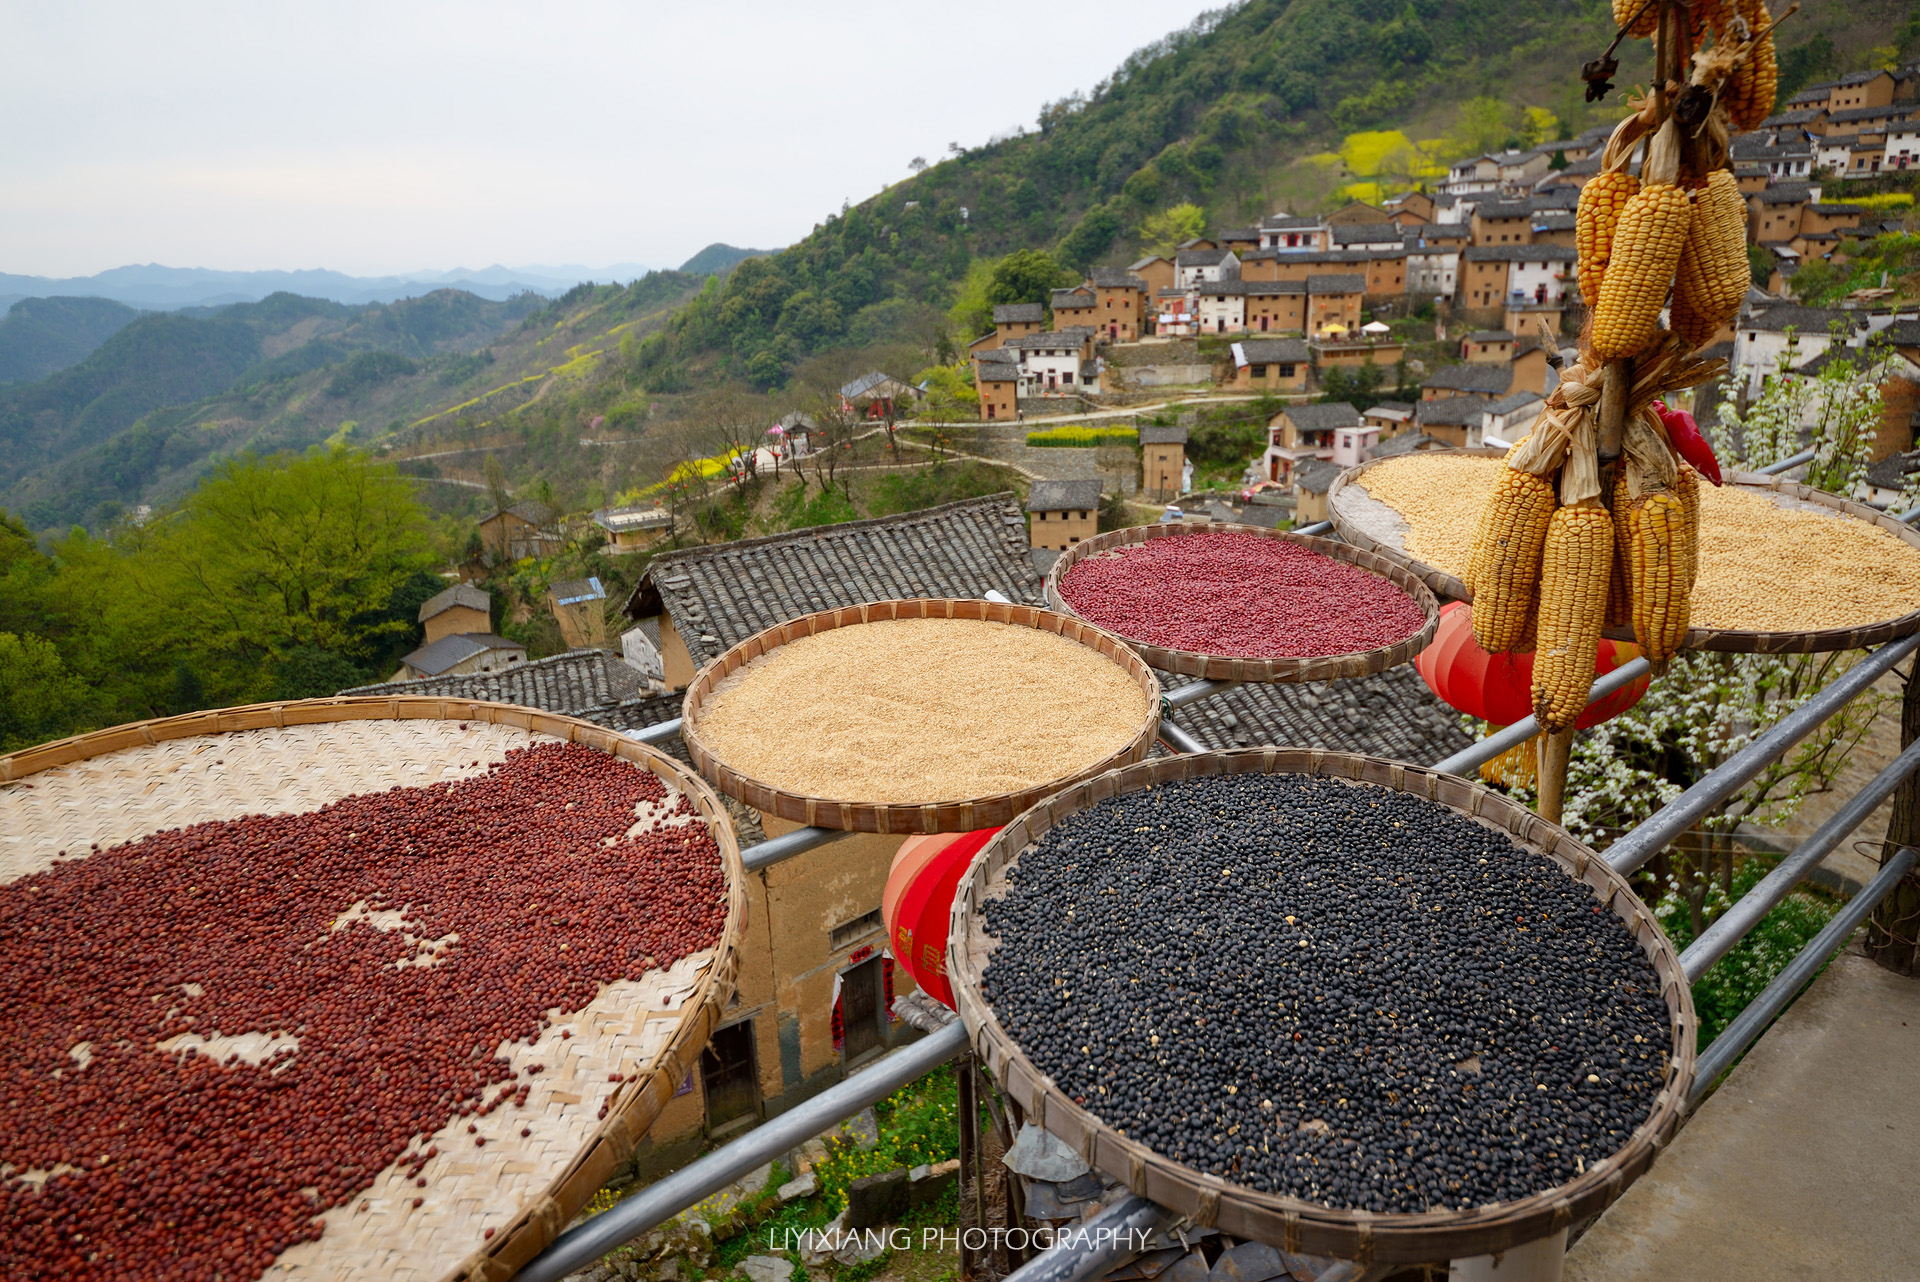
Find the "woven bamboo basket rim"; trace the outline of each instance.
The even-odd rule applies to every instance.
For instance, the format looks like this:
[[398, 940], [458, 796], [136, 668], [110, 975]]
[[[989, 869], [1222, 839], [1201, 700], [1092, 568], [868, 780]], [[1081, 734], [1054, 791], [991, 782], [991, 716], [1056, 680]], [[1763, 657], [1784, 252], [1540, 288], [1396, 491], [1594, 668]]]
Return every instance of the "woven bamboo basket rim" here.
[[1284, 543], [1290, 543], [1383, 578], [1408, 594], [1423, 613], [1422, 627], [1398, 642], [1368, 650], [1329, 655], [1265, 658], [1211, 654], [1160, 647], [1119, 634], [1153, 669], [1214, 680], [1283, 683], [1308, 682], [1370, 675], [1408, 662], [1431, 642], [1437, 628], [1439, 604], [1432, 590], [1407, 566], [1405, 557], [1327, 539], [1248, 525], [1205, 521], [1181, 521], [1131, 527], [1099, 535], [1070, 547], [1057, 558], [1045, 578], [1044, 591], [1051, 609], [1081, 619], [1061, 590], [1065, 574], [1082, 559], [1154, 539], [1220, 531], [1250, 534]]
[[[1077, 618], [1035, 606], [972, 599], [918, 598], [875, 602], [807, 614], [771, 627], [736, 645], [703, 668], [685, 693], [681, 737], [698, 770], [721, 792], [763, 812], [806, 825], [838, 830], [892, 834], [959, 832], [1001, 826], [1023, 810], [1061, 788], [1146, 756], [1158, 731], [1162, 689], [1152, 669], [1117, 635]], [[716, 686], [735, 670], [793, 640], [842, 627], [913, 618], [964, 619], [1025, 626], [1075, 640], [1112, 660], [1132, 676], [1147, 698], [1147, 711], [1140, 725], [1125, 746], [1072, 774], [1016, 791], [922, 803], [870, 803], [821, 798], [781, 789], [736, 771], [721, 760], [700, 734], [699, 713]]]
[[[1471, 592], [1460, 578], [1368, 533], [1341, 501], [1349, 487], [1365, 489], [1362, 479], [1366, 471], [1381, 464], [1414, 454], [1372, 459], [1344, 470], [1330, 484], [1327, 497], [1328, 515], [1340, 537], [1355, 546], [1399, 560], [1440, 598], [1471, 601]], [[1504, 458], [1508, 450], [1503, 448], [1481, 446], [1420, 451], [1416, 457], [1456, 456]], [[1370, 500], [1384, 507], [1390, 506], [1379, 500]]]
[[[1920, 632], [1920, 607], [1896, 618], [1827, 628], [1783, 631], [1698, 627], [1690, 628], [1680, 646], [1684, 650], [1768, 654], [1809, 653], [1868, 648]], [[1877, 509], [1782, 477], [1735, 471], [1725, 477], [1726, 485], [1823, 508], [1843, 517], [1860, 520], [1887, 532], [1920, 552], [1920, 531]], [[1356, 525], [1351, 511], [1343, 511], [1334, 500], [1351, 484], [1364, 489], [1363, 473], [1370, 467], [1389, 460], [1372, 460], [1343, 472], [1329, 488], [1329, 513], [1342, 537], [1378, 551], [1384, 546]], [[1472, 593], [1462, 581], [1445, 571], [1408, 557], [1404, 558], [1437, 593], [1471, 603]], [[1430, 451], [1434, 455], [1448, 454], [1503, 458], [1506, 450], [1483, 448]], [[1622, 626], [1605, 629], [1603, 635], [1614, 640], [1633, 641], [1632, 628]], [[1386, 545], [1388, 555], [1406, 555]]]
[[697, 775], [658, 750], [591, 722], [514, 705], [423, 696], [387, 696], [322, 699], [248, 705], [126, 724], [25, 749], [0, 757], [0, 783], [10, 783], [46, 770], [145, 745], [226, 733], [355, 721], [478, 721], [548, 735], [616, 756], [658, 776], [689, 799], [719, 847], [725, 869], [727, 917], [709, 963], [681, 1007], [670, 1039], [641, 1079], [630, 1073], [615, 1093], [607, 1115], [545, 1188], [445, 1275], [446, 1282], [504, 1282], [553, 1241], [633, 1152], [697, 1061], [736, 986], [747, 915], [744, 872], [738, 842], [719, 796]]
[[[1694, 1073], [1696, 1019], [1688, 985], [1672, 944], [1621, 875], [1566, 832], [1499, 794], [1452, 775], [1379, 758], [1316, 750], [1266, 747], [1155, 758], [1075, 785], [1019, 816], [976, 855], [954, 897], [946, 962], [961, 1016], [976, 1051], [1003, 1089], [1027, 1109], [1029, 1117], [1072, 1147], [1087, 1163], [1140, 1195], [1224, 1232], [1300, 1252], [1372, 1263], [1421, 1263], [1497, 1252], [1543, 1237], [1606, 1208], [1649, 1167], [1679, 1126]], [[984, 909], [989, 884], [1055, 823], [1100, 801], [1174, 780], [1240, 773], [1290, 773], [1373, 784], [1427, 798], [1503, 833], [1517, 844], [1549, 858], [1592, 889], [1598, 902], [1625, 922], [1658, 973], [1670, 1016], [1671, 1042], [1665, 1081], [1646, 1119], [1621, 1148], [1568, 1183], [1516, 1201], [1463, 1210], [1381, 1214], [1338, 1209], [1253, 1189], [1202, 1173], [1121, 1135], [1076, 1103], [1036, 1068], [998, 1020], [981, 991], [982, 974], [993, 943], [985, 934]]]

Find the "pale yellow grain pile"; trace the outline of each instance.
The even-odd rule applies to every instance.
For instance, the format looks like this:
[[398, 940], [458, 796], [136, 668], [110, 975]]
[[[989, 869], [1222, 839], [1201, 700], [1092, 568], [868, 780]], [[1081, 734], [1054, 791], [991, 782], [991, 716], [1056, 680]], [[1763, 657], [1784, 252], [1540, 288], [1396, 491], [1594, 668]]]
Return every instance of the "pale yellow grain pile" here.
[[[1691, 626], [1698, 629], [1792, 632], [1860, 626], [1896, 619], [1920, 608], [1920, 552], [1893, 534], [1862, 521], [1820, 511], [1780, 507], [1764, 491], [1701, 484], [1700, 571], [1691, 602]], [[1413, 454], [1377, 463], [1359, 481], [1370, 496], [1394, 509], [1408, 525], [1403, 545], [1407, 554], [1459, 578], [1465, 572], [1481, 503], [1504, 464], [1501, 458]]]
[[750, 778], [796, 794], [853, 802], [920, 805], [1020, 790], [1078, 773], [1126, 747], [1148, 716], [1146, 694], [1123, 667], [1074, 640], [1024, 627], [970, 620], [906, 619], [843, 627], [796, 640], [747, 665], [721, 682], [694, 720], [696, 733], [726, 765]]

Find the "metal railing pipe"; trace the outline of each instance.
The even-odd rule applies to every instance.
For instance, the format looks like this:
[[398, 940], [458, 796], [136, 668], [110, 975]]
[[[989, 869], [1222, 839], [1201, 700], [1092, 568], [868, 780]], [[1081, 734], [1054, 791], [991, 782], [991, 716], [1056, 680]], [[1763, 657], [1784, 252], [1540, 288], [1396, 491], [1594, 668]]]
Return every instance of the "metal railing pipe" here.
[[1163, 695], [1163, 701], [1170, 709], [1176, 709], [1198, 701], [1240, 684], [1236, 681], [1200, 680], [1166, 691]]
[[682, 725], [682, 718], [675, 718], [638, 729], [623, 732], [627, 737], [652, 745], [661, 744], [679, 736]]
[[847, 830], [803, 827], [742, 850], [742, 863], [748, 873], [756, 872], [849, 834]]
[[1207, 746], [1170, 722], [1162, 720], [1157, 734], [1161, 740], [1180, 753], [1192, 754], [1209, 751]]
[[1817, 455], [1817, 451], [1813, 449], [1806, 449], [1776, 463], [1752, 470], [1758, 475], [1778, 475], [1799, 466], [1813, 461]]
[[1055, 1234], [1064, 1240], [1009, 1273], [1003, 1282], [1090, 1282], [1106, 1273], [1123, 1256], [1138, 1253], [1138, 1244], [1176, 1216], [1153, 1202], [1130, 1194], [1090, 1220], [1057, 1229]]
[[1613, 843], [1603, 855], [1611, 866], [1624, 874], [1639, 868], [1812, 731], [1920, 647], [1920, 633], [1875, 650], [1671, 802]]
[[1333, 523], [1329, 520], [1310, 524], [1295, 531], [1300, 534], [1310, 536], [1323, 536], [1333, 531]]
[[[1463, 774], [1480, 766], [1531, 738], [1540, 731], [1535, 717], [1529, 716], [1433, 764], [1431, 768], [1442, 773]], [[1587, 706], [1605, 698], [1651, 672], [1650, 664], [1643, 656], [1618, 667], [1597, 679], [1591, 687]]]
[[1798, 885], [1842, 840], [1865, 822], [1881, 802], [1920, 765], [1920, 741], [1916, 741], [1875, 777], [1682, 951], [1679, 959], [1689, 983], [1695, 981], [1728, 952]]
[[833, 1087], [665, 1177], [599, 1215], [565, 1231], [516, 1275], [517, 1282], [557, 1282], [783, 1154], [841, 1123], [938, 1066], [961, 1055], [968, 1047], [965, 1025], [957, 1020], [912, 1044], [895, 1051]]
[[1699, 1056], [1688, 1104], [1690, 1110], [1702, 1099], [1716, 1081], [1760, 1036], [1851, 936], [1873, 910], [1920, 859], [1912, 847], [1902, 847], [1860, 893], [1856, 894], [1837, 914]]
[[1920, 518], [1920, 506], [1915, 506], [1896, 515], [1895, 519], [1904, 523], [1912, 523], [1916, 518]]

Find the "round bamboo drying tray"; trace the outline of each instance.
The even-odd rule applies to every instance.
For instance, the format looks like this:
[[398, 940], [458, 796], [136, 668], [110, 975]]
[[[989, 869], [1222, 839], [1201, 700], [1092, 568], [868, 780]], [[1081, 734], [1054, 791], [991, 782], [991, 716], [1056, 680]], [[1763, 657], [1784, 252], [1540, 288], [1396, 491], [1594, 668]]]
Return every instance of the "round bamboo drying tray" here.
[[1438, 621], [1438, 603], [1432, 591], [1407, 565], [1406, 558], [1327, 539], [1243, 525], [1193, 521], [1181, 521], [1127, 528], [1102, 534], [1071, 547], [1057, 558], [1045, 578], [1045, 596], [1052, 609], [1079, 619], [1060, 589], [1065, 573], [1081, 560], [1154, 539], [1223, 530], [1254, 535], [1294, 545], [1383, 577], [1409, 595], [1424, 613], [1422, 628], [1400, 642], [1366, 651], [1320, 656], [1260, 658], [1219, 655], [1163, 648], [1121, 636], [1148, 664], [1157, 670], [1216, 680], [1291, 683], [1366, 676], [1409, 661], [1432, 641]]
[[[1621, 875], [1561, 829], [1500, 795], [1456, 777], [1379, 758], [1316, 750], [1255, 748], [1152, 759], [1081, 782], [1023, 813], [986, 845], [971, 865], [954, 897], [946, 966], [973, 1046], [995, 1078], [1036, 1122], [1074, 1148], [1092, 1166], [1142, 1196], [1231, 1235], [1258, 1240], [1287, 1250], [1373, 1263], [1425, 1263], [1498, 1252], [1545, 1236], [1608, 1206], [1649, 1166], [1677, 1129], [1694, 1071], [1696, 1017], [1676, 952]], [[1620, 1149], [1568, 1183], [1521, 1200], [1459, 1211], [1378, 1214], [1338, 1209], [1251, 1189], [1198, 1172], [1118, 1133], [1066, 1096], [1036, 1068], [999, 1022], [981, 994], [981, 978], [996, 942], [984, 933], [984, 904], [1006, 893], [1006, 873], [1030, 843], [1066, 817], [1104, 799], [1176, 780], [1239, 773], [1290, 773], [1367, 783], [1422, 796], [1506, 834], [1518, 845], [1546, 856], [1591, 887], [1598, 902], [1624, 920], [1660, 976], [1672, 1022], [1667, 1077], [1647, 1119]]]
[[[1155, 673], [1121, 638], [1082, 620], [1039, 607], [968, 599], [927, 598], [877, 602], [808, 614], [772, 627], [734, 646], [700, 671], [687, 691], [683, 707], [682, 738], [696, 767], [720, 791], [760, 811], [806, 825], [850, 831], [909, 834], [966, 831], [1001, 825], [1042, 798], [1067, 785], [1146, 756], [1158, 730], [1161, 690]], [[717, 685], [735, 670], [791, 641], [833, 629], [883, 621], [922, 618], [968, 619], [1029, 627], [1078, 641], [1120, 665], [1137, 682], [1147, 698], [1148, 710], [1138, 730], [1123, 748], [1073, 774], [1017, 791], [963, 799], [934, 799], [923, 804], [855, 802], [820, 798], [786, 791], [744, 775], [726, 765], [700, 736], [699, 713]]]
[[[1450, 572], [1409, 557], [1404, 550], [1405, 523], [1393, 509], [1365, 494], [1365, 472], [1385, 460], [1374, 460], [1342, 472], [1329, 489], [1329, 513], [1342, 537], [1360, 546], [1401, 558], [1439, 595], [1470, 602], [1473, 595], [1464, 583]], [[1839, 627], [1784, 631], [1698, 627], [1690, 628], [1680, 648], [1689, 650], [1768, 654], [1828, 652], [1876, 646], [1920, 631], [1920, 608], [1895, 618]], [[1780, 508], [1812, 508], [1873, 525], [1920, 552], [1920, 531], [1877, 509], [1784, 478], [1744, 472], [1731, 472], [1724, 478], [1728, 486], [1765, 494]], [[1505, 456], [1505, 449], [1480, 448], [1432, 451], [1432, 455]], [[1613, 627], [1603, 633], [1612, 639], [1632, 641], [1631, 627]], [[1817, 565], [1810, 564], [1805, 589], [1818, 591]]]
[[263, 1276], [271, 1278], [367, 1278], [416, 1282], [508, 1279], [558, 1235], [629, 1156], [691, 1071], [734, 989], [747, 910], [738, 844], [719, 798], [693, 773], [655, 749], [588, 722], [510, 705], [404, 696], [300, 701], [209, 711], [117, 727], [0, 756], [0, 832], [27, 834], [0, 855], [0, 885], [52, 865], [54, 850], [123, 843], [162, 829], [247, 815], [305, 813], [347, 796], [479, 775], [512, 748], [567, 741], [613, 755], [655, 775], [690, 802], [719, 847], [725, 869], [727, 918], [716, 945], [642, 978], [607, 984], [586, 1008], [563, 1016], [530, 1046], [516, 1043], [505, 1054], [544, 1061], [526, 1110], [503, 1110], [501, 1131], [484, 1150], [460, 1144], [468, 1118], [451, 1114], [437, 1141], [445, 1157], [429, 1165], [429, 1187], [417, 1190], [395, 1162], [362, 1191], [326, 1213], [322, 1238], [286, 1249]]
[[[1351, 545], [1397, 559], [1440, 598], [1471, 601], [1471, 594], [1464, 582], [1452, 573], [1411, 556], [1403, 546], [1407, 526], [1394, 509], [1366, 494], [1364, 475], [1370, 469], [1391, 459], [1375, 459], [1344, 470], [1329, 486], [1327, 502], [1329, 517], [1340, 537]], [[1504, 448], [1478, 447], [1424, 451], [1419, 457], [1452, 455], [1503, 458], [1507, 452]]]

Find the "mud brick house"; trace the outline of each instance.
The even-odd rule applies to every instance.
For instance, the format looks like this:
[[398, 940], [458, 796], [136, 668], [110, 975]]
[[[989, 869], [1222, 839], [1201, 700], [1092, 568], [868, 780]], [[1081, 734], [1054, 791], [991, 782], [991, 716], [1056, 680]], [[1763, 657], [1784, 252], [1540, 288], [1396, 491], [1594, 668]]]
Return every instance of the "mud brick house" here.
[[1101, 488], [1098, 479], [1076, 479], [1072, 480], [1042, 480], [1033, 483], [1027, 501], [1030, 547], [1057, 552], [1063, 551], [1097, 533]]
[[1095, 267], [1090, 273], [1085, 287], [1094, 293], [1094, 313], [1089, 321], [1065, 321], [1056, 315], [1055, 322], [1057, 328], [1083, 324], [1090, 325], [1103, 338], [1111, 342], [1132, 342], [1144, 335], [1148, 315], [1151, 284], [1148, 277], [1129, 269]]
[[1082, 286], [1071, 289], [1053, 290], [1050, 297], [1050, 306], [1056, 326], [1093, 327], [1096, 310], [1095, 297], [1092, 290]]
[[[975, 370], [981, 422], [1013, 421], [1019, 417], [1018, 404], [1021, 369], [1017, 359], [994, 360], [980, 358], [981, 354], [976, 353]], [[999, 355], [1006, 349], [998, 349], [992, 354]]]
[[450, 635], [491, 632], [490, 594], [469, 584], [458, 584], [428, 599], [419, 609], [418, 618], [424, 629], [423, 644], [430, 645]]
[[616, 554], [640, 550], [668, 536], [672, 532], [673, 521], [670, 512], [657, 507], [610, 507], [595, 511], [590, 519], [607, 535], [606, 552]]
[[501, 510], [481, 521], [478, 526], [483, 545], [496, 555], [514, 560], [549, 555], [559, 550], [562, 540], [555, 526], [556, 514], [544, 504], [528, 499]]
[[1248, 339], [1231, 345], [1230, 351], [1233, 362], [1232, 387], [1245, 390], [1265, 389], [1297, 392], [1306, 390], [1312, 361], [1312, 352], [1307, 343], [1299, 339]]
[[1143, 487], [1148, 497], [1162, 501], [1176, 497], [1186, 489], [1186, 464], [1184, 449], [1188, 439], [1188, 429], [1182, 425], [1158, 425], [1146, 424], [1139, 427], [1138, 432], [1142, 453]]

